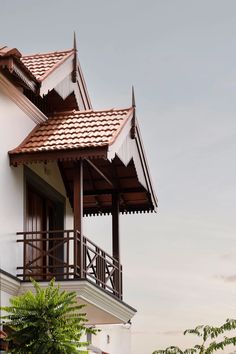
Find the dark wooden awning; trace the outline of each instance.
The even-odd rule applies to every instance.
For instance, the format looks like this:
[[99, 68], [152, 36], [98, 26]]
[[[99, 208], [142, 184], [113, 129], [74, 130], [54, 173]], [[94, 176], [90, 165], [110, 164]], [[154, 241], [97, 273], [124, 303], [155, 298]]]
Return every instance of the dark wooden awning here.
[[83, 159], [83, 205], [84, 215], [112, 213], [112, 195], [117, 194], [119, 199], [119, 208], [121, 213], [144, 212], [155, 211], [157, 206], [157, 200], [152, 185], [139, 130], [135, 117], [134, 106], [127, 109], [99, 111], [88, 111], [82, 112], [78, 111], [59, 113], [49, 119], [35, 128], [19, 147], [9, 152], [11, 165], [38, 163], [57, 161], [69, 199], [73, 207], [73, 183], [77, 165], [79, 160]]
[[[104, 159], [92, 159], [94, 160], [85, 159], [83, 165], [84, 172], [83, 185], [83, 205], [84, 215], [110, 214], [112, 210], [112, 194], [118, 194], [120, 207], [119, 208], [121, 213], [143, 212], [154, 211], [156, 206], [151, 194], [138, 180], [138, 178], [133, 159], [126, 167], [118, 157], [115, 157], [112, 162]], [[72, 161], [59, 162], [60, 169], [71, 205], [73, 206], [73, 184], [76, 162]]]

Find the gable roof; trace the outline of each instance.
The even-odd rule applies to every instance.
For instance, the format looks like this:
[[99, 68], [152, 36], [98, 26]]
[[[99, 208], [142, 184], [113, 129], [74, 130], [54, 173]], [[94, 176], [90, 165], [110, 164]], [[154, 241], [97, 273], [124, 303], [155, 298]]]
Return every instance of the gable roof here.
[[[42, 123], [38, 124], [19, 146], [9, 152], [10, 164], [14, 165], [56, 161], [58, 164], [71, 205], [73, 205], [73, 183], [72, 172], [76, 173], [77, 162], [81, 159], [85, 161], [84, 178], [84, 213], [87, 215], [111, 212], [113, 203], [112, 195], [121, 193], [120, 202], [120, 212], [141, 212], [156, 210], [157, 201], [151, 180], [136, 116], [134, 94], [132, 100], [132, 107], [121, 109], [114, 109], [95, 111], [91, 109], [91, 105], [86, 86], [77, 56], [76, 43], [74, 48], [68, 51], [52, 52], [44, 54], [38, 54], [23, 56], [14, 48], [0, 47], [0, 64], [3, 70], [8, 69], [7, 76], [11, 77], [17, 84], [17, 77], [22, 80], [39, 95], [45, 100], [55, 104], [56, 109], [60, 111], [57, 94], [64, 101], [73, 94], [76, 102], [71, 105], [66, 104], [62, 109], [67, 111], [55, 113]], [[73, 107], [77, 110], [69, 111]]]
[[71, 205], [73, 205], [73, 179], [71, 174], [80, 158], [85, 161], [84, 180], [84, 213], [87, 215], [105, 213], [110, 213], [112, 209], [112, 193], [122, 193], [120, 208], [121, 213], [132, 212], [155, 211], [157, 206], [157, 200], [153, 188], [138, 126], [135, 115], [135, 106], [124, 109], [114, 109], [98, 111], [74, 111], [57, 113], [46, 121], [36, 126], [33, 130], [19, 146], [9, 152], [10, 164], [13, 165], [57, 161]]
[[60, 151], [74, 149], [78, 149], [102, 147], [110, 145], [115, 139], [128, 119], [133, 115], [133, 107], [125, 109], [114, 109], [99, 111], [77, 111], [56, 113], [53, 117], [51, 117], [45, 122], [37, 126], [29, 135], [20, 146], [10, 152], [10, 155], [17, 154], [40, 152]]
[[77, 55], [76, 42], [74, 38], [74, 46], [71, 50], [58, 51], [46, 53], [41, 53], [23, 56], [16, 48], [9, 48], [6, 46], [0, 46], [0, 66], [3, 70], [7, 69], [7, 75], [10, 77], [14, 84], [22, 84], [35, 93], [43, 98], [50, 92], [56, 91], [60, 97], [64, 100], [73, 93], [77, 102], [72, 108], [83, 110], [93, 109], [83, 75]]
[[70, 49], [72, 50], [60, 51], [45, 53], [35, 54], [23, 56], [22, 55], [21, 60], [28, 69], [29, 69], [39, 82], [43, 81], [46, 77], [50, 74], [59, 66], [69, 57], [74, 54], [74, 49]]

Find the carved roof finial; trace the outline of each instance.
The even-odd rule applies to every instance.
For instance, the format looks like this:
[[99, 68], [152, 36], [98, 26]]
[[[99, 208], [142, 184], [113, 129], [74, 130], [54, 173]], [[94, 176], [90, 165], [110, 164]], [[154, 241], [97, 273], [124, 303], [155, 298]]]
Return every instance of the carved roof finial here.
[[132, 107], [135, 108], [136, 107], [135, 98], [134, 90], [134, 86], [132, 84]]
[[131, 135], [131, 139], [135, 139], [136, 135], [136, 105], [135, 100], [134, 87], [132, 84], [132, 101], [133, 115], [132, 120]]
[[77, 52], [77, 44], [76, 37], [76, 33], [74, 30], [74, 36], [73, 47], [75, 52]]
[[74, 54], [73, 66], [72, 77], [72, 82], [75, 83], [77, 82], [77, 76], [78, 66], [77, 51], [77, 47], [76, 34], [74, 30], [74, 40], [73, 44]]

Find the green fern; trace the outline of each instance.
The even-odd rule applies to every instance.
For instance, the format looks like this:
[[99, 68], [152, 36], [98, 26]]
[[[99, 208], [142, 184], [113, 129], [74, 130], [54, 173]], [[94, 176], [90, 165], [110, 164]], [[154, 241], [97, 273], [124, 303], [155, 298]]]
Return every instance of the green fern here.
[[87, 343], [81, 341], [81, 336], [85, 333], [91, 332], [94, 333], [96, 332], [86, 327], [86, 314], [81, 312], [83, 305], [78, 305], [76, 299], [76, 292], [60, 291], [59, 286], [55, 286], [54, 280], [51, 281], [46, 289], [41, 288], [37, 281], [31, 280], [35, 289], [35, 294], [29, 291], [20, 296], [13, 297], [10, 301], [10, 306], [0, 308], [8, 314], [1, 317], [5, 327], [10, 328], [10, 334], [8, 338], [10, 342], [10, 352], [20, 354], [67, 354], [88, 353], [78, 348], [86, 347]]

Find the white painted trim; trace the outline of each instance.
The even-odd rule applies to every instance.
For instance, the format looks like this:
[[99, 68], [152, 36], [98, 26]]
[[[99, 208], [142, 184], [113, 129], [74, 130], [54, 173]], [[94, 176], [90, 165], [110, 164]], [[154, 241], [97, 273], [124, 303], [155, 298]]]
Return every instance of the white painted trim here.
[[[143, 146], [138, 122], [136, 119], [136, 135], [135, 139], [131, 139], [130, 133], [132, 126], [132, 116], [130, 116], [128, 120], [125, 124], [122, 130], [118, 136], [114, 141], [108, 148], [107, 157], [109, 161], [112, 161], [116, 154], [126, 167], [133, 157], [133, 159], [135, 168], [139, 183], [150, 193], [153, 201], [154, 209], [156, 211], [157, 204], [157, 200], [153, 188], [146, 157]], [[130, 148], [128, 150], [127, 146], [128, 144]]]
[[47, 118], [30, 100], [18, 89], [2, 74], [0, 72], [0, 88], [3, 92], [6, 95], [23, 111], [26, 113], [29, 118], [37, 124], [43, 122], [47, 120]]
[[72, 83], [72, 82], [69, 75], [59, 83], [54, 89], [60, 96], [64, 101], [74, 90], [74, 85], [76, 84]]
[[78, 81], [75, 85], [74, 90], [75, 95], [78, 106], [80, 111], [85, 110], [86, 110], [86, 107], [83, 102], [80, 91], [81, 90], [81, 86], [79, 90], [79, 85]]
[[83, 102], [81, 95], [78, 81], [76, 82], [78, 83], [73, 83], [70, 78], [71, 76], [71, 74], [70, 74], [55, 87], [54, 89], [60, 96], [64, 101], [73, 91], [74, 93], [78, 108], [78, 110], [86, 110], [86, 107]]
[[[81, 79], [82, 73], [78, 67], [78, 75], [77, 73], [78, 78], [76, 83], [72, 83], [71, 78], [74, 62], [74, 56], [71, 55], [60, 65], [42, 81], [40, 89], [40, 94], [42, 97], [46, 94], [53, 89], [61, 96], [63, 100], [65, 99], [74, 91], [77, 103], [80, 111], [83, 110], [90, 109], [91, 105], [87, 98], [88, 96], [88, 92], [84, 90], [86, 90], [84, 81]], [[63, 92], [65, 83], [68, 79], [67, 88], [67, 92]]]
[[117, 155], [119, 159], [123, 162], [123, 164], [127, 167], [132, 158], [133, 158], [137, 176], [140, 183], [148, 192], [150, 188], [146, 182], [145, 171], [145, 167], [142, 162], [142, 157], [138, 148], [138, 142], [140, 135], [135, 138], [131, 140], [130, 133], [132, 126], [132, 116], [130, 116], [123, 129], [113, 143], [109, 146], [108, 151], [108, 160], [112, 160]]
[[20, 281], [18, 281], [10, 277], [5, 274], [0, 272], [0, 290], [12, 296], [14, 296], [18, 294], [21, 285]]
[[71, 73], [73, 69], [73, 55], [70, 55], [66, 60], [53, 71], [44, 79], [42, 81], [40, 89], [40, 94], [42, 97], [48, 94], [48, 92], [52, 90], [69, 75], [71, 75]]
[[118, 137], [116, 137], [114, 141], [110, 146], [109, 144], [108, 150], [107, 157], [109, 161], [113, 160], [113, 159], [119, 150], [125, 140], [127, 136], [130, 132], [132, 124], [132, 115], [131, 115], [124, 125], [119, 133]]
[[[93, 306], [103, 311], [109, 315], [114, 317], [117, 319], [117, 323], [126, 323], [135, 315], [136, 311], [121, 301], [118, 300], [103, 291], [96, 286], [85, 280], [75, 281], [61, 281], [59, 282], [61, 290], [71, 291], [75, 291], [77, 294], [79, 300], [83, 300]], [[28, 290], [33, 290], [33, 287], [31, 283], [21, 283], [20, 293], [23, 293]], [[49, 282], [40, 282], [40, 286], [47, 286]]]
[[90, 283], [86, 281], [78, 281], [79, 289], [78, 296], [82, 299], [107, 312], [113, 316], [118, 318], [121, 321], [125, 323], [133, 317], [136, 311], [130, 308], [120, 301], [109, 295], [102, 290]]

